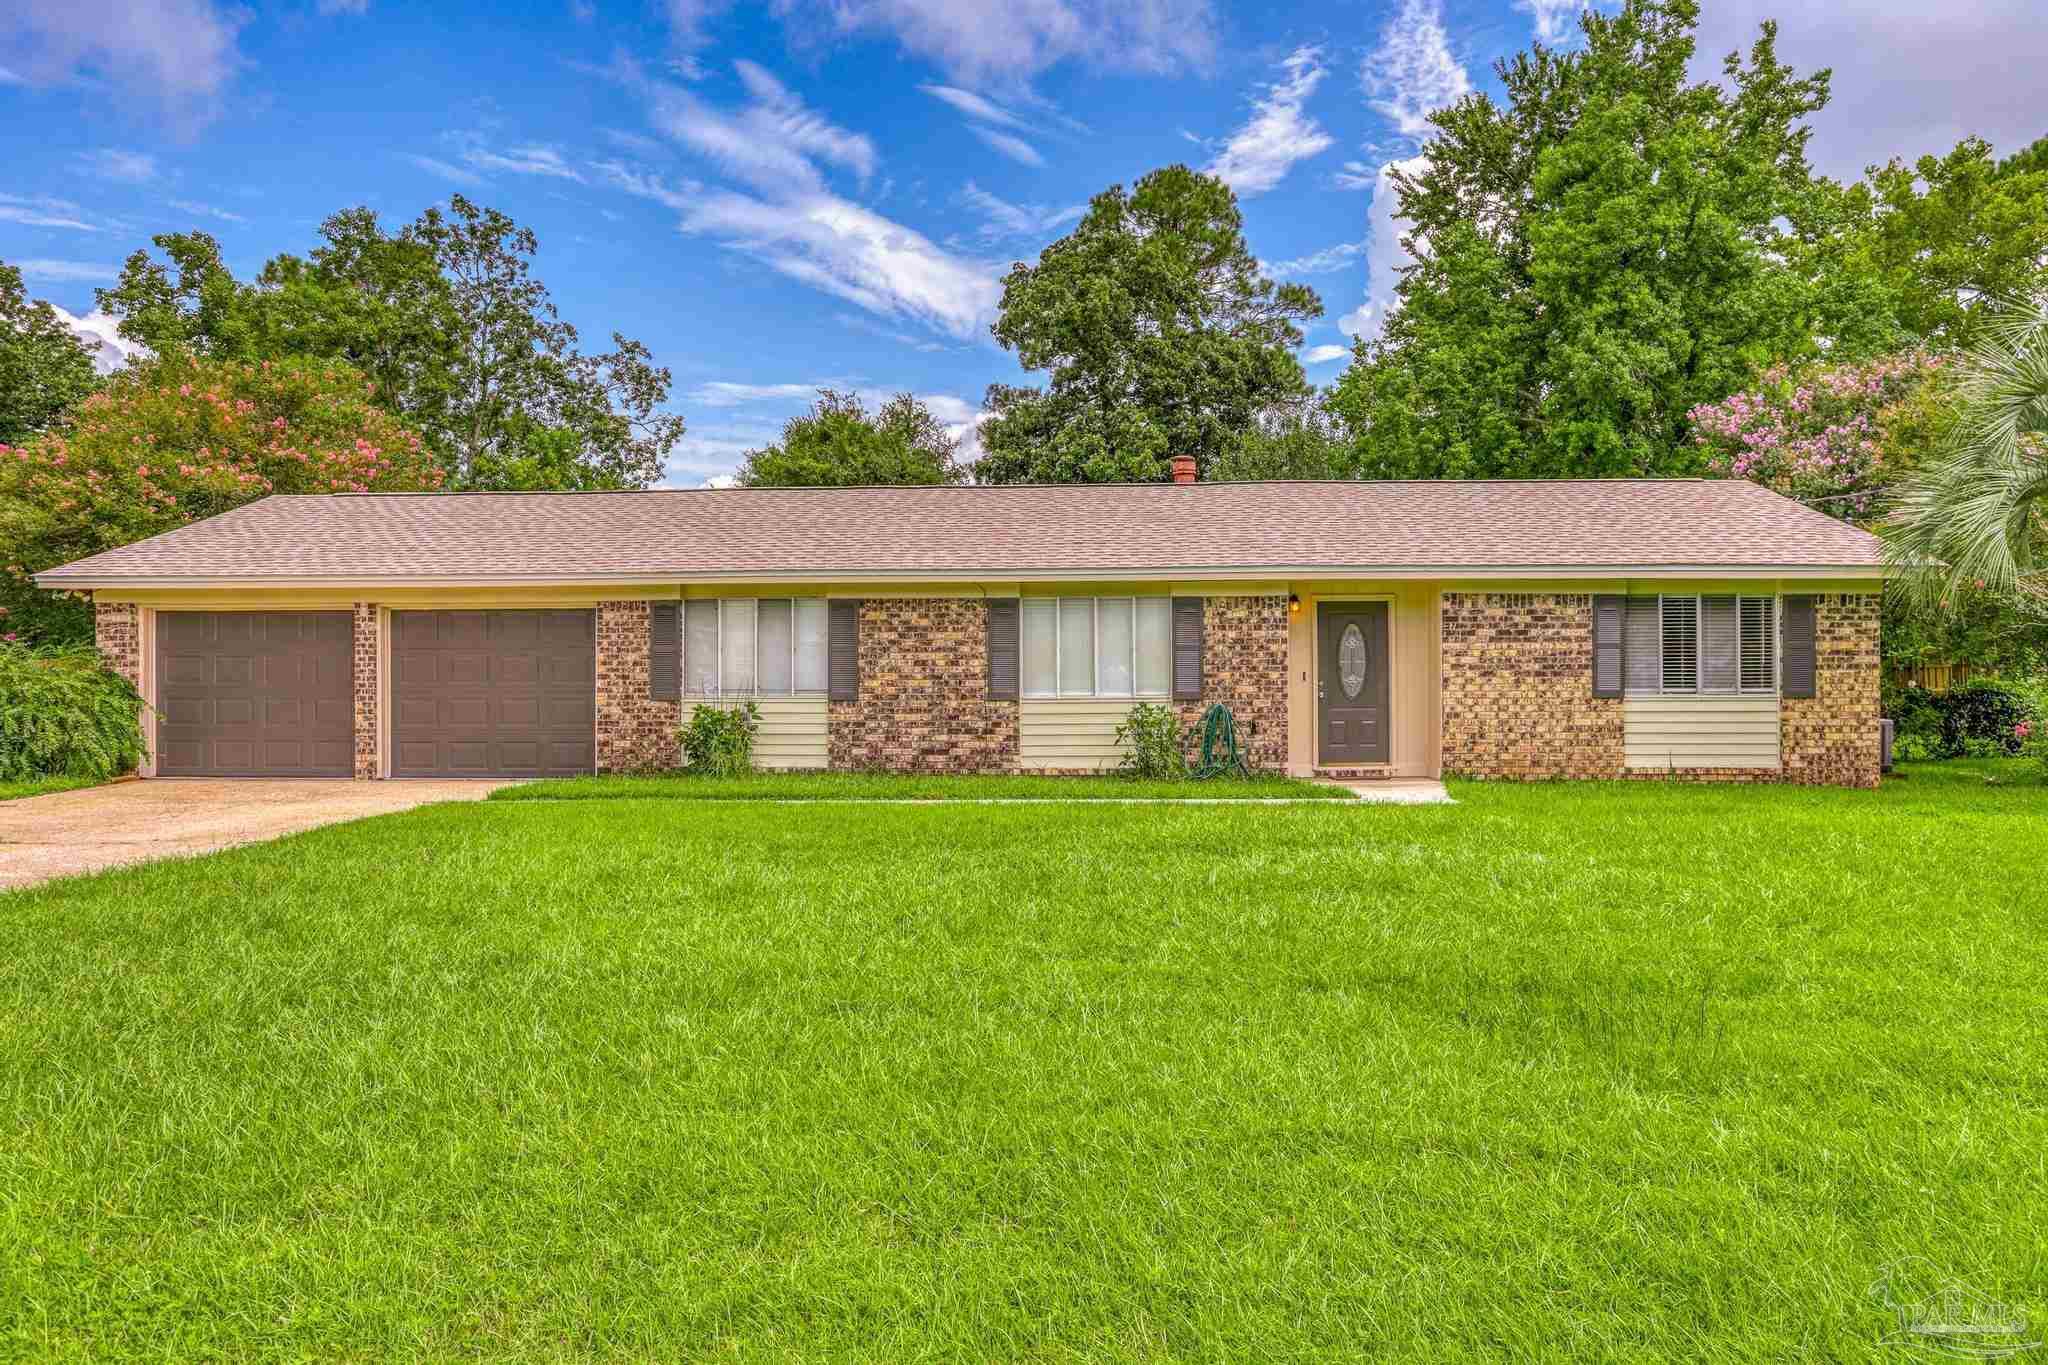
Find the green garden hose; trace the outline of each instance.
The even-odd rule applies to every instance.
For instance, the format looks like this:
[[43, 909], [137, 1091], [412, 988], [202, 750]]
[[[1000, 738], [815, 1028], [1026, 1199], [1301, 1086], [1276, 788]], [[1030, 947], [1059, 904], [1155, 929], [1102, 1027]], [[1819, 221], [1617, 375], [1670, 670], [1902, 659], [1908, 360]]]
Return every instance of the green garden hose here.
[[1219, 702], [1210, 705], [1202, 715], [1200, 761], [1192, 775], [1198, 780], [1222, 776], [1250, 777], [1250, 771], [1238, 741], [1233, 714], [1227, 705]]

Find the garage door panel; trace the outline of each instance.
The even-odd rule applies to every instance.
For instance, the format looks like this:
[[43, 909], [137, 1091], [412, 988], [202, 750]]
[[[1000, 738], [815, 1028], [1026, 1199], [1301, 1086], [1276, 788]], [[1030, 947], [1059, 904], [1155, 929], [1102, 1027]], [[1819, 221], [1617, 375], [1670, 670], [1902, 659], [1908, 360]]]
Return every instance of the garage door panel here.
[[394, 617], [398, 638], [410, 642], [394, 681], [395, 772], [402, 776], [548, 775], [587, 772], [594, 768], [594, 612], [517, 610], [473, 612], [400, 612]]
[[159, 612], [157, 616], [158, 670], [157, 771], [163, 775], [348, 775], [353, 770], [353, 712], [350, 704], [353, 632], [351, 615], [340, 612]]

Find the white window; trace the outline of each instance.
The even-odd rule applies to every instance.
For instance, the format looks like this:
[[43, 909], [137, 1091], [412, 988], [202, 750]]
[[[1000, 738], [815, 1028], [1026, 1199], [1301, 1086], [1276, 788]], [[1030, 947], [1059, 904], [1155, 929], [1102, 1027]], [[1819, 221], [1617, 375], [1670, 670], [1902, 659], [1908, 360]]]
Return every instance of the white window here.
[[1699, 695], [1768, 694], [1777, 692], [1777, 602], [1772, 597], [1668, 595], [1628, 599], [1624, 627], [1626, 690], [1633, 695]]
[[827, 606], [824, 599], [725, 599], [691, 599], [684, 604], [682, 672], [684, 694], [694, 698], [824, 695], [827, 675]]
[[1107, 597], [1103, 598], [1025, 598], [1021, 605], [1021, 638], [1022, 694], [1027, 697], [1163, 697], [1168, 694], [1171, 665], [1171, 602], [1166, 597]]

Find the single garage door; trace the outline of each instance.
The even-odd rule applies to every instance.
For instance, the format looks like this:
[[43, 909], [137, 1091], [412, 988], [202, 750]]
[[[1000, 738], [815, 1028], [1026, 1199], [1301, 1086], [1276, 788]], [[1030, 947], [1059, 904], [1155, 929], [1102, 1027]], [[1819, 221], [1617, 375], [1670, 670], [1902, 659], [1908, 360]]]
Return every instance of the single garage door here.
[[594, 771], [594, 614], [589, 611], [501, 611], [394, 612], [393, 726], [395, 775], [444, 777], [568, 775]]
[[157, 613], [158, 703], [157, 774], [164, 776], [350, 776], [353, 768], [352, 616], [346, 612], [161, 612]]

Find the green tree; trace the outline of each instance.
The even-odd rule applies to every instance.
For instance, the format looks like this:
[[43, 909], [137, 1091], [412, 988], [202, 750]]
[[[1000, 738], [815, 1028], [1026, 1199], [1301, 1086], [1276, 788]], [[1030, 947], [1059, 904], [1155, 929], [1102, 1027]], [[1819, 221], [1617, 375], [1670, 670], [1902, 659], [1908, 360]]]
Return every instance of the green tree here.
[[1728, 394], [1771, 360], [1801, 361], [1825, 347], [1844, 359], [1876, 353], [1895, 340], [1887, 296], [1831, 259], [1832, 206], [1806, 162], [1807, 118], [1827, 102], [1828, 73], [1800, 76], [1776, 59], [1774, 27], [1767, 23], [1747, 56], [1729, 55], [1721, 83], [1688, 80], [1697, 16], [1695, 0], [1626, 0], [1618, 14], [1587, 13], [1582, 48], [1564, 53], [1540, 46], [1496, 67], [1506, 102], [1476, 93], [1435, 114], [1420, 173], [1393, 176], [1414, 265], [1405, 271], [1383, 333], [1339, 380], [1332, 405], [1357, 436], [1360, 471], [1371, 477], [1597, 476], [1692, 472], [1699, 459], [1688, 441], [1690, 409]]
[[955, 484], [964, 481], [965, 471], [956, 461], [957, 444], [940, 421], [913, 394], [898, 394], [870, 416], [858, 394], [826, 388], [807, 412], [786, 422], [779, 444], [749, 451], [737, 479], [743, 487]]
[[1050, 371], [1046, 388], [991, 385], [985, 405], [996, 415], [982, 428], [986, 453], [975, 469], [982, 482], [1163, 481], [1171, 454], [1191, 454], [1204, 470], [1238, 443], [1260, 412], [1306, 395], [1308, 386], [1292, 349], [1302, 340], [1297, 321], [1322, 315], [1316, 293], [1305, 285], [1272, 283], [1246, 247], [1235, 195], [1224, 182], [1176, 164], [1097, 194], [1075, 231], [1043, 250], [1036, 264], [1017, 263], [1006, 277], [995, 337], [1029, 369]]
[[1962, 140], [1946, 157], [1924, 156], [1910, 166], [1899, 159], [1869, 170], [1868, 179], [1845, 192], [1843, 229], [1852, 235], [1844, 265], [1881, 283], [1894, 299], [1895, 315], [1905, 335], [1941, 348], [1969, 345], [1990, 300], [2032, 294], [2048, 281], [2048, 169], [2026, 155], [1994, 164], [1989, 144], [1975, 137]]
[[19, 444], [50, 425], [93, 390], [97, 382], [91, 351], [62, 323], [48, 303], [28, 298], [20, 270], [0, 261], [0, 448]]
[[1343, 424], [1318, 401], [1308, 400], [1282, 406], [1259, 415], [1232, 446], [1214, 461], [1209, 473], [1214, 480], [1330, 480], [1354, 477], [1356, 450]]
[[122, 333], [156, 350], [242, 360], [296, 357], [345, 360], [372, 378], [381, 403], [418, 429], [460, 487], [641, 487], [653, 482], [685, 426], [681, 417], [661, 411], [672, 380], [639, 342], [614, 334], [610, 353], [585, 355], [574, 326], [560, 319], [544, 284], [530, 273], [538, 239], [506, 216], [457, 196], [394, 233], [385, 233], [373, 211], [358, 207], [332, 215], [322, 226], [323, 243], [304, 258], [284, 254], [271, 260], [254, 283], [237, 282], [221, 261], [217, 242], [202, 232], [155, 237], [165, 261], [136, 251], [114, 287], [99, 292], [99, 305], [121, 319]]
[[42, 570], [176, 528], [273, 493], [436, 490], [444, 473], [420, 437], [374, 401], [369, 380], [341, 362], [297, 359], [262, 363], [195, 358], [175, 351], [119, 372], [75, 410], [68, 423], [0, 456], [0, 600], [10, 629], [42, 643], [91, 639], [90, 606], [34, 587], [30, 576]]

